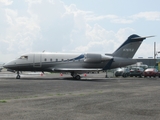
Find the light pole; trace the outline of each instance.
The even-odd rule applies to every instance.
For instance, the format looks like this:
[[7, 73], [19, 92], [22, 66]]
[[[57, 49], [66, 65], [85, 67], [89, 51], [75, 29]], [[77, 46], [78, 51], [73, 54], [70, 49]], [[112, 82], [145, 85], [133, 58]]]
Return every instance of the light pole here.
[[160, 54], [160, 51], [156, 51], [158, 52], [155, 52], [154, 56], [155, 64], [155, 68], [159, 69], [158, 68], [158, 62], [156, 57], [158, 54], [159, 52]]
[[156, 59], [156, 57], [158, 54], [159, 52], [160, 54], [160, 51], [157, 51], [154, 55], [154, 59]]

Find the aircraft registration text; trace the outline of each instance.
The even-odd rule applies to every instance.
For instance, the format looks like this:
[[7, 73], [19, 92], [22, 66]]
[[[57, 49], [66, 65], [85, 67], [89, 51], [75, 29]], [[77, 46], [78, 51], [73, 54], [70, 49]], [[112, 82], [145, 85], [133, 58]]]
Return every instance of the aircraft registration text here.
[[133, 52], [135, 50], [133, 49], [123, 49], [123, 51], [129, 52]]

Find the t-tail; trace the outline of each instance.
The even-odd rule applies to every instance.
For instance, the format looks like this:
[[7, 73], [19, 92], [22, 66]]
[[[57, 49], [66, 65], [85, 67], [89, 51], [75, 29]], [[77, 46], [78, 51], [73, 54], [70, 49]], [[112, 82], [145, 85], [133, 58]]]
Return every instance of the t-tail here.
[[149, 37], [153, 37], [155, 36], [151, 36], [141, 37], [135, 34], [134, 34], [130, 36], [129, 36], [127, 40], [111, 55], [115, 57], [129, 58], [133, 58], [133, 57], [143, 41], [145, 39]]

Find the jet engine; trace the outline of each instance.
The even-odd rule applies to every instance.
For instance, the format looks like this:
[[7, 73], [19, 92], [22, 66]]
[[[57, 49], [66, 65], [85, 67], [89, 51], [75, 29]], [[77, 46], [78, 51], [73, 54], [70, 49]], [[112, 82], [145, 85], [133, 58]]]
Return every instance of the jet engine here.
[[91, 63], [98, 63], [112, 59], [112, 58], [113, 57], [109, 56], [104, 55], [104, 56], [100, 54], [91, 53], [87, 53], [86, 55], [85, 53], [85, 57], [84, 62]]

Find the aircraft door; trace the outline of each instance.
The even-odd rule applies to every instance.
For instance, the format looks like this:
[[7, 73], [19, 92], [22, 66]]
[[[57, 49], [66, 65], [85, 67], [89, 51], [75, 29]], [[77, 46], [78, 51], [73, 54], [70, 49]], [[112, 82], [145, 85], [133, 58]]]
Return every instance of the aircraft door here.
[[34, 54], [33, 65], [33, 67], [41, 67], [41, 54]]

